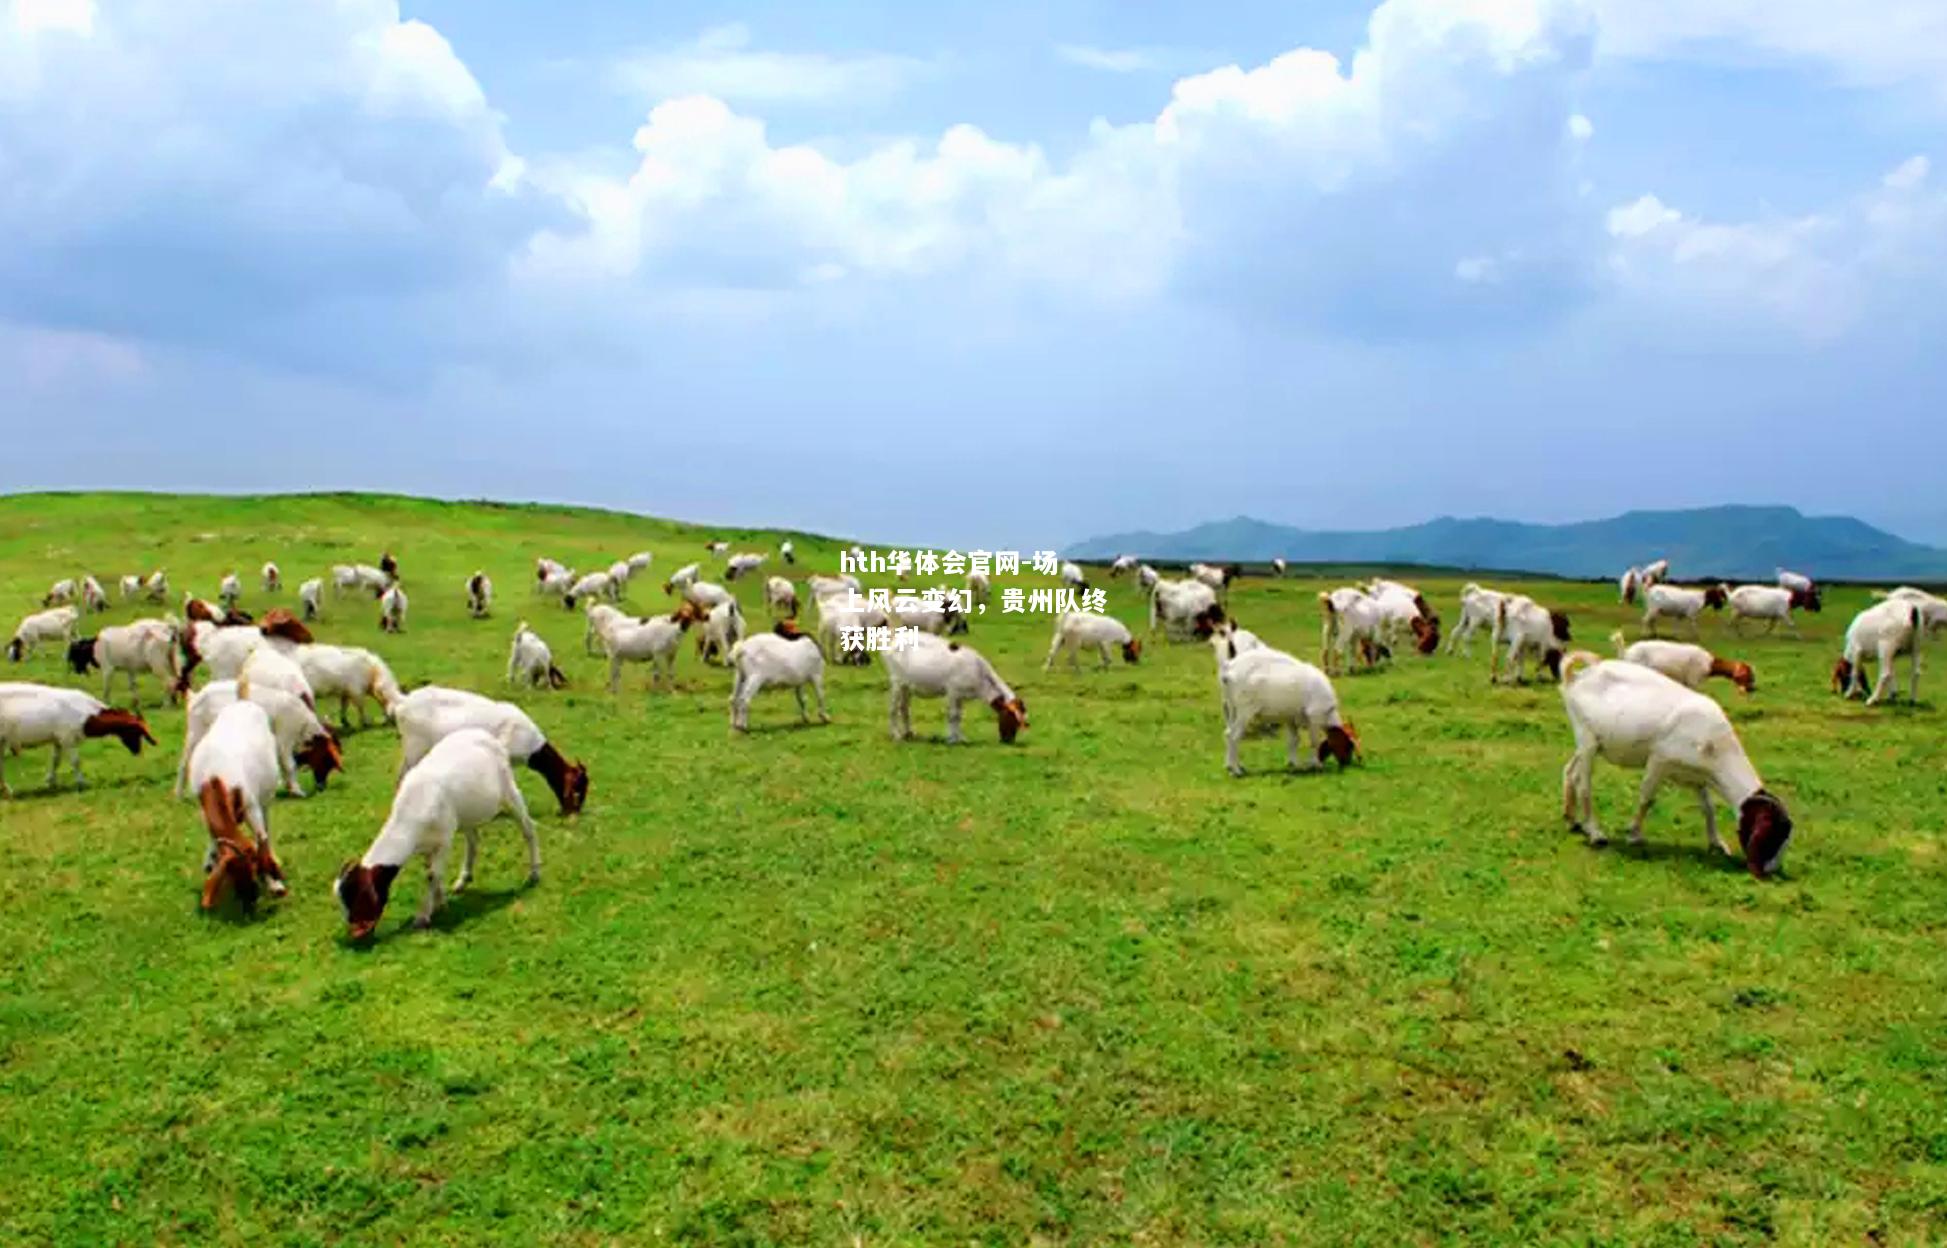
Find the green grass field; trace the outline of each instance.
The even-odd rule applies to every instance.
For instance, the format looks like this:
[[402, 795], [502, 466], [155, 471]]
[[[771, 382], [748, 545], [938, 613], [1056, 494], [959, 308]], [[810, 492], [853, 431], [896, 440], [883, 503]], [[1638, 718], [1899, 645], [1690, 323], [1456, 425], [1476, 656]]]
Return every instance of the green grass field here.
[[[252, 919], [197, 911], [204, 832], [193, 804], [167, 799], [183, 731], [180, 710], [151, 711], [160, 754], [87, 743], [88, 790], [43, 793], [44, 751], [8, 761], [19, 795], [0, 814], [0, 1243], [608, 1243], [1921, 1243], [1947, 1238], [1947, 884], [1939, 842], [1947, 789], [1938, 709], [1841, 704], [1826, 687], [1839, 636], [1865, 592], [1834, 591], [1801, 640], [1729, 641], [1727, 621], [1706, 620], [1705, 642], [1756, 663], [1758, 696], [1714, 689], [1798, 826], [1783, 880], [1762, 884], [1707, 850], [1693, 801], [1671, 791], [1652, 814], [1646, 851], [1590, 850], [1561, 825], [1559, 779], [1571, 740], [1554, 687], [1489, 689], [1485, 648], [1337, 682], [1367, 759], [1346, 774], [1285, 775], [1279, 742], [1246, 743], [1247, 779], [1228, 778], [1208, 649], [1156, 645], [1139, 667], [1043, 675], [1045, 616], [980, 616], [969, 638], [1027, 698], [1032, 726], [1008, 749], [976, 707], [965, 749], [943, 746], [940, 703], [915, 704], [920, 743], [888, 741], [883, 669], [831, 671], [833, 725], [800, 730], [788, 693], [760, 698], [748, 739], [727, 731], [728, 673], [681, 658], [676, 696], [648, 695], [643, 668], [611, 699], [574, 616], [527, 594], [536, 553], [588, 568], [647, 546], [658, 561], [631, 600], [662, 609], [661, 577], [718, 535], [774, 546], [776, 535], [700, 529], [600, 512], [330, 496], [284, 500], [64, 495], [0, 500], [0, 598], [9, 631], [57, 575], [151, 570], [206, 595], [235, 566], [262, 610], [254, 569], [275, 557], [288, 583], [394, 549], [413, 603], [405, 635], [382, 637], [369, 599], [339, 605], [319, 638], [379, 649], [402, 679], [498, 691], [514, 622], [525, 615], [553, 644], [573, 687], [514, 696], [594, 780], [587, 813], [564, 822], [536, 775], [520, 773], [542, 829], [544, 882], [526, 890], [514, 825], [488, 828], [477, 880], [426, 933], [406, 929], [423, 877], [404, 873], [375, 943], [352, 947], [328, 887], [338, 863], [362, 852], [386, 815], [399, 746], [386, 726], [347, 738], [348, 775], [271, 815], [293, 892]], [[1315, 658], [1319, 579], [1240, 582], [1233, 612], [1269, 642]], [[1624, 615], [1611, 586], [1540, 583], [1531, 592], [1572, 614], [1577, 642], [1602, 651]], [[1625, 825], [1638, 776], [1597, 769], [1597, 808], [1613, 832]], [[497, 580], [495, 617], [467, 620], [460, 583], [477, 566]], [[0, 677], [81, 683], [51, 650]], [[801, 567], [835, 569], [835, 546], [798, 535]], [[1419, 581], [1444, 616], [1455, 615], [1455, 582]], [[1137, 625], [1142, 601], [1117, 584], [1111, 609]]]

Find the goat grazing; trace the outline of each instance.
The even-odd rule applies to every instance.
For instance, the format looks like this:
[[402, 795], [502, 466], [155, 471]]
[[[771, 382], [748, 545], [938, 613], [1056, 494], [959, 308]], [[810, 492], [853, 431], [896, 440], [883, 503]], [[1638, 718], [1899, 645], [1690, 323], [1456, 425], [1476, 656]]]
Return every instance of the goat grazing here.
[[48, 789], [53, 790], [63, 758], [72, 755], [72, 776], [76, 789], [85, 786], [79, 745], [82, 739], [115, 736], [132, 754], [139, 755], [143, 744], [158, 744], [142, 717], [127, 710], [112, 707], [80, 691], [22, 682], [0, 682], [0, 797], [14, 796], [4, 774], [4, 760], [26, 748], [48, 745], [52, 751], [47, 781]]
[[1861, 611], [1848, 626], [1841, 658], [1835, 664], [1832, 687], [1847, 698], [1866, 691], [1867, 663], [1877, 661], [1880, 671], [1865, 704], [1874, 705], [1886, 699], [1895, 686], [1894, 659], [1901, 655], [1909, 657], [1909, 701], [1916, 701], [1922, 650], [1929, 632], [1924, 613], [1924, 603], [1910, 598], [1891, 597]]
[[1700, 646], [1682, 642], [1651, 639], [1629, 644], [1620, 629], [1611, 636], [1619, 659], [1648, 667], [1694, 690], [1702, 690], [1707, 680], [1714, 677], [1727, 679], [1745, 695], [1755, 692], [1755, 677], [1752, 667], [1746, 662], [1721, 658]]
[[1531, 655], [1537, 655], [1552, 677], [1559, 679], [1564, 644], [1571, 639], [1568, 617], [1563, 613], [1546, 609], [1524, 595], [1508, 594], [1502, 596], [1496, 614], [1491, 646], [1496, 652], [1491, 660], [1490, 683], [1500, 680], [1498, 647], [1506, 642], [1506, 661], [1510, 679], [1516, 683], [1525, 683], [1527, 658]]
[[916, 643], [906, 648], [894, 648], [883, 652], [890, 683], [890, 729], [894, 741], [906, 740], [912, 736], [910, 706], [912, 696], [946, 698], [947, 742], [963, 743], [962, 722], [964, 703], [970, 699], [985, 702], [995, 710], [1001, 742], [1010, 744], [1027, 724], [1025, 705], [985, 658], [966, 646], [921, 633]]
[[[478, 856], [479, 827], [510, 811], [519, 823], [528, 851], [528, 885], [539, 883], [541, 862], [537, 830], [513, 776], [509, 751], [504, 741], [483, 728], [463, 728], [442, 737], [401, 781], [387, 819], [363, 857], [341, 868], [332, 888], [347, 918], [349, 938], [360, 941], [371, 935], [383, 913], [395, 875], [414, 857], [426, 858], [427, 892], [412, 924], [424, 930], [449, 893], [461, 892], [470, 884]], [[446, 863], [455, 832], [465, 833], [466, 845], [459, 877], [449, 890], [444, 883]]]
[[[268, 712], [252, 701], [234, 701], [216, 714], [187, 759], [188, 779], [198, 798], [210, 838], [203, 866], [206, 878], [201, 903], [206, 911], [217, 905], [223, 884], [229, 883], [246, 909], [254, 905], [261, 884], [277, 897], [286, 894], [283, 873], [273, 854], [267, 812], [276, 791], [279, 775], [278, 748]], [[246, 826], [255, 838], [243, 835]]]
[[1058, 618], [1044, 670], [1051, 670], [1058, 656], [1065, 650], [1072, 670], [1080, 670], [1079, 653], [1086, 648], [1094, 648], [1099, 656], [1099, 669], [1112, 668], [1111, 647], [1119, 647], [1124, 660], [1131, 665], [1139, 662], [1142, 642], [1134, 637], [1126, 626], [1112, 617], [1091, 612], [1071, 611]]
[[7, 646], [7, 657], [14, 662], [20, 662], [32, 656], [41, 643], [56, 643], [64, 650], [73, 642], [80, 612], [73, 606], [61, 606], [29, 614], [21, 620]]
[[1641, 843], [1643, 820], [1660, 788], [1668, 782], [1693, 790], [1702, 808], [1709, 846], [1723, 854], [1730, 852], [1718, 834], [1711, 797], [1713, 792], [1739, 813], [1738, 837], [1749, 872], [1760, 879], [1779, 870], [1793, 826], [1784, 803], [1766, 790], [1723, 709], [1715, 701], [1647, 667], [1578, 651], [1564, 662], [1561, 692], [1575, 740], [1575, 751], [1563, 770], [1563, 815], [1596, 847], [1607, 842], [1594, 817], [1592, 772], [1598, 755], [1614, 765], [1645, 772], [1630, 829], [1631, 842]]
[[299, 799], [305, 796], [296, 768], [300, 761], [311, 769], [316, 787], [323, 790], [332, 771], [343, 771], [343, 756], [337, 741], [312, 708], [285, 690], [266, 686], [250, 688], [247, 699], [238, 681], [215, 681], [198, 691], [189, 701], [185, 716], [186, 735], [172, 796], [183, 797], [196, 750], [223, 712], [240, 700], [247, 700], [265, 709], [274, 739], [277, 769], [286, 792]]
[[402, 746], [401, 777], [407, 775], [442, 738], [467, 728], [484, 728], [503, 744], [510, 759], [521, 762], [541, 776], [555, 796], [565, 817], [582, 811], [591, 784], [588, 769], [580, 760], [570, 764], [520, 707], [466, 691], [424, 685], [403, 697], [394, 709]]
[[[1266, 724], [1285, 728], [1288, 766], [1295, 771], [1317, 768], [1330, 756], [1344, 769], [1358, 752], [1358, 743], [1350, 724], [1342, 718], [1334, 688], [1322, 670], [1287, 653], [1263, 646], [1244, 650], [1235, 649], [1235, 638], [1225, 638], [1226, 651], [1219, 675], [1226, 726], [1226, 767], [1233, 777], [1245, 775], [1239, 756], [1239, 744], [1255, 725]], [[1303, 727], [1313, 751], [1312, 759], [1301, 763], [1298, 748], [1298, 732]]]
[[523, 620], [518, 625], [512, 642], [506, 676], [507, 684], [523, 683], [531, 687], [547, 686], [556, 689], [564, 688], [568, 682], [553, 660], [551, 650], [543, 639]]

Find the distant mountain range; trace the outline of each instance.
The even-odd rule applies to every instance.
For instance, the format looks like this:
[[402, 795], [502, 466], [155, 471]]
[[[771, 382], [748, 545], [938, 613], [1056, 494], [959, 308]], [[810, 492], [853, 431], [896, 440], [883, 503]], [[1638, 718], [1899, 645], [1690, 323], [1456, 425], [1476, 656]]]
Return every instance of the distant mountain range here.
[[1125, 553], [1156, 560], [1264, 561], [1280, 556], [1295, 563], [1406, 564], [1591, 578], [1616, 577], [1624, 567], [1667, 556], [1675, 578], [1769, 579], [1780, 565], [1825, 580], [1947, 580], [1947, 550], [1913, 543], [1850, 517], [1809, 517], [1787, 506], [1723, 506], [1678, 511], [1637, 511], [1602, 520], [1557, 525], [1446, 517], [1407, 527], [1375, 531], [1320, 532], [1303, 530], [1245, 517], [1208, 523], [1177, 533], [1134, 532], [1086, 539], [1063, 552], [1073, 558], [1099, 560]]

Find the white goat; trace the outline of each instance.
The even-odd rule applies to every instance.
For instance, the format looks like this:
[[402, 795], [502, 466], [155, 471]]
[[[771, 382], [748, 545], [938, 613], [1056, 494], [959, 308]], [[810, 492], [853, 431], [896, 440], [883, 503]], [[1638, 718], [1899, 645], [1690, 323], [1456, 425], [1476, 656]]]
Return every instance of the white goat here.
[[755, 571], [765, 562], [766, 557], [763, 553], [747, 552], [732, 556], [728, 561], [725, 572], [726, 580], [736, 580], [748, 573]]
[[1089, 585], [1084, 571], [1078, 564], [1071, 561], [1064, 561], [1059, 567], [1059, 579], [1063, 585], [1080, 590], [1086, 590]]
[[629, 620], [630, 616], [615, 605], [598, 602], [590, 602], [585, 610], [584, 654], [601, 653], [600, 640], [610, 626], [617, 622]]
[[404, 696], [394, 709], [402, 746], [401, 777], [407, 775], [442, 738], [466, 728], [485, 728], [505, 746], [508, 756], [540, 775], [554, 794], [564, 815], [574, 815], [584, 807], [590, 783], [588, 770], [582, 762], [569, 763], [519, 706], [470, 692], [425, 685]]
[[[278, 745], [267, 710], [251, 701], [234, 701], [216, 714], [185, 761], [189, 782], [198, 796], [210, 838], [203, 866], [206, 877], [202, 901], [204, 909], [214, 908], [224, 883], [231, 883], [246, 908], [255, 903], [260, 882], [276, 897], [288, 891], [272, 850], [268, 814], [279, 780]], [[246, 826], [256, 839], [242, 835]]]
[[1123, 554], [1115, 557], [1109, 566], [1109, 575], [1113, 578], [1118, 578], [1124, 574], [1134, 572], [1139, 564], [1135, 555]]
[[64, 650], [73, 642], [79, 615], [78, 610], [71, 606], [61, 606], [26, 615], [20, 622], [7, 646], [7, 657], [14, 662], [20, 662], [34, 654], [40, 644], [55, 643]]
[[179, 639], [176, 627], [168, 620], [147, 619], [120, 626], [103, 627], [93, 640], [83, 639], [72, 644], [70, 655], [71, 664], [78, 675], [96, 667], [103, 672], [103, 699], [108, 697], [113, 678], [118, 671], [126, 676], [132, 708], [140, 711], [138, 673], [149, 672], [161, 682], [166, 699], [175, 697], [175, 684], [180, 674], [177, 660]]
[[1119, 647], [1126, 663], [1139, 663], [1142, 644], [1124, 624], [1110, 616], [1086, 611], [1071, 611], [1063, 614], [1057, 621], [1044, 670], [1051, 670], [1058, 656], [1065, 650], [1072, 670], [1080, 670], [1079, 653], [1086, 648], [1094, 648], [1099, 656], [1099, 668], [1105, 670], [1112, 667], [1111, 646]]
[[368, 698], [378, 703], [382, 714], [390, 720], [404, 693], [389, 666], [377, 653], [362, 648], [320, 644], [298, 646], [293, 656], [312, 692], [315, 701], [338, 699], [340, 724], [348, 724], [350, 711], [356, 705], [361, 728], [369, 723], [365, 702]]
[[167, 601], [170, 590], [167, 576], [164, 570], [158, 569], [143, 581], [143, 591], [149, 602], [162, 603]]
[[1873, 591], [1873, 598], [1880, 599], [1905, 600], [1921, 607], [1921, 620], [1927, 634], [1931, 637], [1947, 629], [1947, 600], [1922, 589], [1909, 586], [1903, 586], [1890, 591]]
[[1462, 588], [1460, 595], [1460, 616], [1455, 628], [1448, 636], [1442, 652], [1451, 654], [1458, 645], [1466, 656], [1471, 657], [1471, 644], [1473, 636], [1485, 627], [1491, 636], [1500, 603], [1504, 595], [1501, 591], [1486, 589], [1475, 583], [1470, 582]]
[[684, 588], [684, 598], [700, 609], [706, 611], [719, 605], [734, 600], [734, 596], [725, 586], [697, 579]]
[[1747, 696], [1755, 691], [1755, 677], [1752, 667], [1746, 662], [1721, 658], [1701, 646], [1669, 640], [1643, 640], [1629, 645], [1620, 629], [1611, 637], [1619, 659], [1648, 667], [1694, 690], [1702, 690], [1707, 680], [1716, 677], [1727, 679]]
[[[299, 760], [311, 768], [317, 788], [325, 788], [330, 771], [343, 771], [342, 754], [336, 740], [311, 707], [285, 690], [267, 686], [250, 688], [247, 700], [265, 709], [276, 747], [276, 765], [286, 793], [299, 798], [306, 796], [295, 769]], [[225, 710], [244, 698], [237, 681], [213, 681], [190, 698], [185, 715], [186, 735], [172, 796], [183, 797], [196, 750]]]
[[607, 572], [594, 572], [582, 576], [573, 583], [563, 596], [564, 607], [572, 610], [579, 601], [600, 599], [614, 601], [617, 596], [613, 579]]
[[128, 574], [120, 576], [118, 591], [119, 597], [125, 602], [134, 598], [142, 593], [143, 579], [139, 574]]
[[0, 797], [14, 796], [4, 774], [4, 760], [26, 748], [46, 745], [53, 748], [46, 786], [53, 790], [62, 759], [71, 754], [74, 787], [85, 786], [79, 744], [83, 739], [116, 736], [132, 754], [139, 755], [144, 742], [154, 746], [156, 740], [139, 714], [110, 706], [80, 691], [24, 682], [0, 682]]
[[1813, 580], [1806, 575], [1780, 567], [1776, 569], [1776, 583], [1783, 588], [1802, 591], [1812, 591], [1815, 587]]
[[767, 608], [784, 616], [795, 616], [799, 608], [797, 591], [793, 583], [783, 576], [772, 576], [767, 579], [765, 586], [765, 599]]
[[1880, 671], [1865, 704], [1874, 705], [1886, 699], [1896, 684], [1894, 661], [1899, 655], [1909, 656], [1909, 701], [1916, 701], [1922, 650], [1930, 630], [1926, 625], [1923, 603], [1910, 598], [1893, 597], [1862, 610], [1847, 627], [1842, 656], [1834, 666], [1833, 689], [1849, 699], [1856, 692], [1865, 692], [1868, 662], [1878, 662]]
[[1161, 623], [1166, 640], [1178, 640], [1193, 634], [1199, 637], [1207, 636], [1211, 624], [1223, 618], [1223, 611], [1219, 606], [1216, 592], [1209, 586], [1197, 581], [1158, 580], [1150, 591], [1149, 632], [1153, 636]]
[[242, 595], [242, 582], [233, 570], [225, 574], [219, 582], [218, 600], [227, 609], [234, 609]]
[[383, 570], [369, 565], [334, 565], [331, 570], [334, 596], [338, 598], [351, 591], [368, 591], [375, 597], [383, 593], [391, 580]]
[[1704, 609], [1720, 610], [1726, 604], [1728, 596], [1723, 586], [1713, 585], [1701, 590], [1662, 584], [1651, 584], [1645, 594], [1645, 610], [1642, 620], [1642, 627], [1650, 637], [1656, 636], [1656, 622], [1663, 619], [1688, 621], [1693, 637], [1700, 634], [1700, 616]]
[[282, 585], [280, 569], [276, 563], [267, 561], [261, 567], [261, 583], [265, 593], [275, 593], [281, 590]]
[[[541, 862], [537, 830], [513, 776], [509, 752], [504, 742], [483, 728], [464, 728], [443, 737], [401, 781], [386, 821], [362, 858], [341, 868], [332, 888], [347, 918], [349, 936], [356, 941], [370, 936], [382, 916], [392, 883], [401, 868], [415, 856], [426, 859], [427, 891], [412, 924], [425, 929], [449, 893], [458, 893], [470, 885], [477, 859], [480, 827], [508, 811], [515, 815], [528, 849], [528, 885], [539, 883]], [[466, 843], [460, 874], [449, 890], [443, 882], [454, 833], [464, 832]]]
[[659, 677], [669, 691], [674, 691], [673, 666], [683, 634], [702, 617], [694, 603], [684, 601], [672, 614], [638, 620], [625, 617], [609, 622], [600, 636], [609, 661], [608, 689], [611, 694], [620, 692], [622, 666], [629, 662], [649, 662], [652, 668], [651, 685], [653, 690]]
[[74, 603], [78, 596], [78, 585], [74, 578], [64, 578], [54, 581], [43, 598], [42, 603], [43, 608], [68, 605]]
[[[1341, 715], [1336, 694], [1327, 676], [1318, 668], [1284, 652], [1263, 646], [1238, 651], [1229, 637], [1219, 675], [1226, 725], [1226, 766], [1233, 777], [1246, 774], [1239, 758], [1239, 743], [1258, 724], [1280, 725], [1285, 729], [1288, 766], [1296, 771], [1314, 769], [1330, 756], [1345, 768], [1358, 751], [1356, 736]], [[1304, 728], [1314, 757], [1301, 763], [1298, 751], [1298, 729]]]
[[891, 736], [897, 741], [912, 737], [910, 705], [913, 696], [946, 698], [947, 742], [963, 743], [962, 722], [964, 703], [973, 699], [990, 705], [996, 712], [1001, 742], [1010, 744], [1028, 723], [1024, 703], [985, 659], [971, 648], [922, 633], [914, 644], [904, 649], [894, 648], [883, 652], [890, 683], [889, 715]]
[[730, 702], [730, 726], [737, 731], [748, 731], [749, 704], [765, 687], [788, 687], [794, 691], [802, 722], [810, 722], [803, 689], [808, 686], [814, 691], [821, 723], [829, 723], [823, 684], [825, 658], [814, 637], [797, 631], [794, 623], [780, 622], [772, 632], [756, 634], [738, 641], [729, 651], [729, 662], [735, 671]]
[[106, 591], [93, 575], [84, 575], [80, 581], [80, 593], [81, 603], [85, 611], [97, 613], [108, 611], [110, 604]]
[[1563, 769], [1563, 814], [1595, 847], [1607, 842], [1594, 816], [1592, 772], [1597, 755], [1615, 765], [1645, 771], [1630, 828], [1631, 841], [1641, 843], [1643, 820], [1661, 786], [1669, 782], [1694, 791], [1700, 803], [1711, 848], [1730, 853], [1718, 833], [1710, 794], [1714, 792], [1739, 813], [1738, 836], [1749, 871], [1760, 878], [1778, 870], [1793, 827], [1784, 804], [1766, 790], [1723, 709], [1715, 701], [1647, 667], [1578, 651], [1564, 662], [1561, 692], [1575, 740], [1575, 752]]
[[511, 645], [506, 677], [507, 683], [512, 684], [518, 681], [532, 687], [538, 687], [544, 684], [556, 690], [566, 686], [566, 678], [553, 661], [551, 650], [545, 641], [523, 620], [518, 625]]
[[727, 663], [729, 650], [746, 635], [746, 627], [739, 603], [733, 598], [719, 603], [709, 610], [698, 632], [697, 647], [699, 655], [705, 663], [720, 662]]
[[1730, 590], [1727, 596], [1727, 604], [1733, 615], [1733, 630], [1741, 634], [1744, 622], [1748, 620], [1764, 620], [1767, 633], [1774, 631], [1779, 622], [1784, 622], [1792, 634], [1797, 635], [1796, 625], [1791, 613], [1797, 607], [1817, 613], [1823, 606], [1816, 591], [1764, 585], [1743, 585]]
[[1327, 673], [1350, 671], [1353, 665], [1354, 647], [1365, 666], [1371, 667], [1392, 654], [1382, 639], [1384, 618], [1377, 600], [1357, 587], [1342, 587], [1318, 595], [1321, 611], [1321, 654], [1319, 666]]
[[969, 600], [977, 607], [983, 607], [991, 601], [991, 581], [988, 574], [981, 572], [972, 572], [967, 575], [965, 585]]
[[294, 655], [296, 648], [278, 644], [267, 644], [259, 646], [249, 654], [236, 678], [241, 694], [248, 699], [253, 686], [280, 689], [298, 698], [315, 711], [317, 704], [315, 693]]
[[848, 588], [838, 593], [816, 599], [815, 604], [818, 619], [817, 636], [822, 649], [828, 654], [834, 654], [838, 664], [869, 665], [869, 652], [864, 649], [847, 650], [842, 644], [844, 631], [851, 629], [885, 628], [890, 626], [890, 619], [887, 613]]
[[380, 598], [380, 627], [383, 632], [402, 633], [409, 605], [407, 597], [401, 585], [395, 582], [385, 589]]
[[645, 550], [637, 552], [629, 556], [626, 561], [630, 570], [631, 577], [646, 571], [652, 564], [654, 556], [651, 552]]
[[1490, 683], [1501, 680], [1499, 647], [1505, 642], [1508, 678], [1515, 683], [1525, 683], [1527, 658], [1535, 655], [1554, 678], [1559, 680], [1564, 645], [1571, 639], [1569, 620], [1565, 614], [1545, 608], [1525, 595], [1507, 594], [1502, 597], [1496, 613], [1491, 645]]
[[307, 621], [318, 619], [323, 613], [323, 583], [321, 578], [312, 578], [304, 581], [299, 585], [298, 594], [303, 619]]
[[779, 552], [781, 560], [787, 565], [795, 564], [795, 550], [794, 543], [789, 539], [785, 539], [780, 543]]
[[700, 566], [694, 562], [678, 568], [666, 581], [663, 588], [666, 595], [674, 593], [677, 589], [685, 589], [697, 580], [700, 574]]

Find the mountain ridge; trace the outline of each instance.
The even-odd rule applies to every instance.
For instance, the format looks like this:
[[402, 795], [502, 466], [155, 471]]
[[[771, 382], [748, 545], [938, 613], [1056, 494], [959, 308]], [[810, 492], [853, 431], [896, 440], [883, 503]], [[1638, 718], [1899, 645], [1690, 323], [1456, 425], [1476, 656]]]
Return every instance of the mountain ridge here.
[[1910, 541], [1849, 516], [1807, 516], [1791, 505], [1733, 505], [1677, 510], [1636, 510], [1601, 519], [1558, 524], [1444, 516], [1400, 528], [1360, 531], [1311, 531], [1242, 515], [1171, 533], [1139, 531], [1088, 538], [1065, 552], [1076, 559], [1104, 559], [1127, 553], [1150, 559], [1264, 561], [1280, 556], [1295, 563], [1368, 563], [1411, 564], [1587, 578], [1613, 577], [1625, 567], [1663, 557], [1670, 559], [1674, 576], [1770, 579], [1780, 566], [1828, 580], [1947, 579], [1947, 551]]

